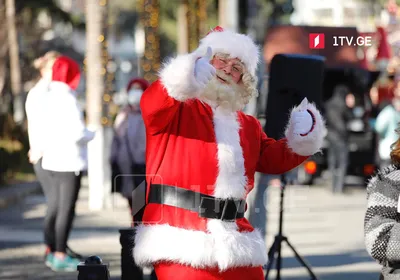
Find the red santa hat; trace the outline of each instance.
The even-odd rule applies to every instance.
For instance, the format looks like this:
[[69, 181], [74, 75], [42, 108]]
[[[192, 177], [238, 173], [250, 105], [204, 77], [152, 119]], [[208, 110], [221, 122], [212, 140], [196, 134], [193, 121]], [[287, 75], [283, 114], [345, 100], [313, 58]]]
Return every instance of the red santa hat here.
[[248, 36], [244, 34], [240, 34], [229, 30], [224, 29], [218, 26], [212, 30], [201, 40], [198, 48], [195, 52], [200, 56], [205, 55], [208, 47], [211, 47], [213, 55], [217, 53], [224, 53], [228, 55], [233, 58], [238, 58], [244, 64], [251, 75], [255, 76], [255, 75], [259, 60], [259, 48], [252, 39]]

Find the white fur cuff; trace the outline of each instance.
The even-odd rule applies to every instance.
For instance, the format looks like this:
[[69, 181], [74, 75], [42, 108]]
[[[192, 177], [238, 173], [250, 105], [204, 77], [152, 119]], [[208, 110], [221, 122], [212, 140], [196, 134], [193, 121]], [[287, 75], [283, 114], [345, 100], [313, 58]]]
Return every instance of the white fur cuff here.
[[[324, 121], [319, 111], [314, 104], [309, 103], [306, 101], [296, 107], [292, 110], [290, 115], [291, 117], [287, 126], [285, 133], [287, 140], [288, 147], [295, 153], [302, 156], [310, 156], [320, 151], [322, 146], [324, 137], [325, 137], [327, 132]], [[303, 136], [299, 134], [294, 133], [294, 127], [292, 121], [292, 117], [294, 112], [302, 111], [303, 110], [309, 110], [313, 115], [315, 122], [312, 131], [307, 134]]]
[[162, 83], [168, 92], [169, 96], [179, 101], [184, 101], [188, 99], [194, 98], [198, 96], [199, 92], [202, 88], [200, 84], [196, 80], [194, 76], [194, 68], [196, 60], [198, 57], [192, 54], [187, 54], [183, 55], [180, 55], [175, 58], [170, 59], [167, 63], [164, 64], [163, 68], [160, 72], [160, 76]]
[[197, 231], [173, 227], [166, 224], [160, 225], [138, 226], [136, 231], [135, 242], [135, 246], [133, 252], [135, 262], [142, 267], [146, 267], [160, 261], [168, 261], [191, 266], [197, 268], [218, 267], [221, 272], [233, 267], [258, 266], [266, 265], [268, 259], [265, 243], [258, 230], [250, 232], [238, 232], [236, 224], [215, 220], [208, 223], [208, 232]]

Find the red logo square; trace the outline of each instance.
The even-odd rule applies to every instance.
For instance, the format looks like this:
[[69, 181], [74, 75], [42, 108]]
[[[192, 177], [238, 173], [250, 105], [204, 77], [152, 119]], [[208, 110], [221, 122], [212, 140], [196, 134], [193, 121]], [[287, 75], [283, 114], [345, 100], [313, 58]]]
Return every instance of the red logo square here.
[[310, 33], [309, 36], [309, 48], [314, 49], [324, 49], [325, 47], [325, 35], [322, 33]]

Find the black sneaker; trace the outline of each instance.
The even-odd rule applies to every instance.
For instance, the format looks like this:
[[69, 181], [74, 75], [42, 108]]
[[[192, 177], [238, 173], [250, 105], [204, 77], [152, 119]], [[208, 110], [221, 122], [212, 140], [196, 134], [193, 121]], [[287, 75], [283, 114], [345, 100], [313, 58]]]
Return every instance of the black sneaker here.
[[78, 259], [82, 261], [84, 258], [83, 256], [75, 252], [70, 248], [67, 245], [66, 251], [67, 255], [73, 258]]

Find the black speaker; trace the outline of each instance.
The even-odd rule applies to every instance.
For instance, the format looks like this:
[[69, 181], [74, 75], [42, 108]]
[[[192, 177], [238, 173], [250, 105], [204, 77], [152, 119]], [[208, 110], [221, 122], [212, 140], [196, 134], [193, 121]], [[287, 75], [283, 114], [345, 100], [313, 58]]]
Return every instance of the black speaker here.
[[289, 119], [290, 110], [295, 106], [300, 104], [305, 97], [311, 102], [315, 103], [318, 109], [321, 110], [322, 88], [324, 78], [325, 58], [321, 56], [311, 55], [281, 54], [277, 54], [272, 58], [269, 70], [269, 85], [266, 112], [266, 123], [264, 129], [269, 138], [280, 139], [284, 137], [284, 131]]

